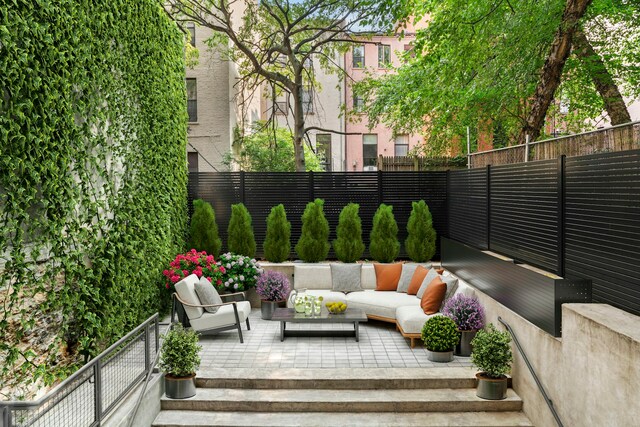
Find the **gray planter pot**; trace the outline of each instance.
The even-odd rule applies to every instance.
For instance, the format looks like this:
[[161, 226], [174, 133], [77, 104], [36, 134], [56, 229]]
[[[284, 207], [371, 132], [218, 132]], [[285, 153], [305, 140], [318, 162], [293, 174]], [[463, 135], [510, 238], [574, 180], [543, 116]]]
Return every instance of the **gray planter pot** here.
[[168, 398], [177, 399], [183, 399], [195, 396], [196, 392], [196, 378], [195, 374], [189, 377], [174, 377], [167, 374], [165, 377], [165, 393]]
[[460, 343], [456, 346], [455, 353], [456, 355], [464, 357], [470, 357], [473, 348], [471, 344], [472, 339], [474, 338], [477, 332], [475, 329], [471, 331], [461, 331], [461, 336]]
[[478, 397], [489, 400], [502, 400], [506, 398], [507, 388], [508, 384], [506, 375], [502, 378], [496, 379], [486, 377], [481, 373], [477, 373], [476, 378], [478, 379], [477, 394]]
[[448, 351], [444, 352], [438, 352], [432, 351], [427, 349], [428, 353], [428, 359], [431, 361], [441, 363], [445, 363], [453, 361], [453, 350]]
[[261, 313], [262, 319], [267, 320], [271, 320], [271, 319], [276, 308], [285, 306], [286, 301], [270, 301], [262, 300], [260, 305], [261, 309]]

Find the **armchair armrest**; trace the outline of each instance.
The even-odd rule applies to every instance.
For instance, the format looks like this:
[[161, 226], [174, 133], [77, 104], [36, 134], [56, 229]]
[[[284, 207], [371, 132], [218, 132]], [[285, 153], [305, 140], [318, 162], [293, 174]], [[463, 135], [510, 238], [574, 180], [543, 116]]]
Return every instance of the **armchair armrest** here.
[[209, 307], [219, 307], [227, 305], [236, 305], [238, 301], [233, 301], [225, 303], [217, 304], [209, 304], [205, 305], [201, 304], [196, 304], [188, 303], [181, 299], [179, 295], [177, 293], [173, 293], [174, 298], [176, 298], [179, 302], [185, 306], [194, 307], [206, 308]]
[[247, 300], [245, 291], [242, 291], [233, 293], [225, 294], [220, 294], [220, 296], [223, 300], [224, 299], [228, 297], [231, 297], [239, 295], [242, 295], [242, 301]]

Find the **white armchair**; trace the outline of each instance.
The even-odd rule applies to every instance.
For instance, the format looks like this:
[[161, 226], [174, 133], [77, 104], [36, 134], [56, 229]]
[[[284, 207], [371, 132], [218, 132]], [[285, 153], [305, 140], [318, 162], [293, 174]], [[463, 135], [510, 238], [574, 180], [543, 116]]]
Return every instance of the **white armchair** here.
[[[241, 323], [246, 321], [247, 329], [250, 330], [249, 315], [251, 311], [251, 307], [249, 301], [232, 301], [220, 304], [213, 304], [203, 305], [197, 295], [194, 286], [198, 281], [198, 277], [194, 274], [187, 277], [175, 284], [176, 292], [173, 294], [171, 322], [175, 322], [175, 317], [178, 311], [178, 303], [182, 306], [186, 318], [181, 319], [184, 326], [190, 326], [195, 330], [204, 335], [217, 333], [224, 330], [237, 329], [241, 343], [243, 343], [243, 339]], [[221, 298], [236, 297], [241, 294], [244, 300], [246, 298], [244, 291], [232, 294], [226, 294], [220, 295]], [[205, 307], [219, 307], [216, 313], [212, 313], [205, 311]]]

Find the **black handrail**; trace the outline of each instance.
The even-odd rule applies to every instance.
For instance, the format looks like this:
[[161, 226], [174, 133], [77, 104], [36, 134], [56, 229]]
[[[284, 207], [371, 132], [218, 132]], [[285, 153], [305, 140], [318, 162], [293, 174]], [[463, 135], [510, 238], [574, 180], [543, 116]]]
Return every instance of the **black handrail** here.
[[498, 315], [498, 321], [504, 325], [512, 337], [515, 344], [517, 348], [535, 381], [544, 399], [552, 413], [553, 417], [554, 417], [556, 422], [559, 427], [564, 427], [554, 406], [552, 401], [546, 392], [531, 363], [530, 362], [510, 325], [503, 319]]

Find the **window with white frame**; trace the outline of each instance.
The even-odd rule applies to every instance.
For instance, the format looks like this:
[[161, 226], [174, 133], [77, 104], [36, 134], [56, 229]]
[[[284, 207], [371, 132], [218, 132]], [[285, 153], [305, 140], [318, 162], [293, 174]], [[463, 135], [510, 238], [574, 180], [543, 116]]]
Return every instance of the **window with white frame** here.
[[365, 52], [364, 45], [360, 44], [358, 45], [354, 45], [352, 51], [352, 64], [353, 68], [363, 68], [365, 64]]
[[188, 122], [197, 122], [197, 82], [195, 78], [187, 78], [186, 81], [187, 100]]
[[409, 139], [408, 135], [398, 135], [395, 137], [394, 154], [396, 156], [407, 156], [409, 149]]
[[378, 138], [377, 134], [363, 134], [363, 168], [374, 168], [377, 166], [378, 148]]
[[378, 68], [388, 68], [391, 63], [391, 45], [378, 44]]
[[332, 171], [331, 164], [332, 157], [331, 154], [331, 134], [316, 134], [316, 152], [320, 160], [321, 165], [325, 171]]

